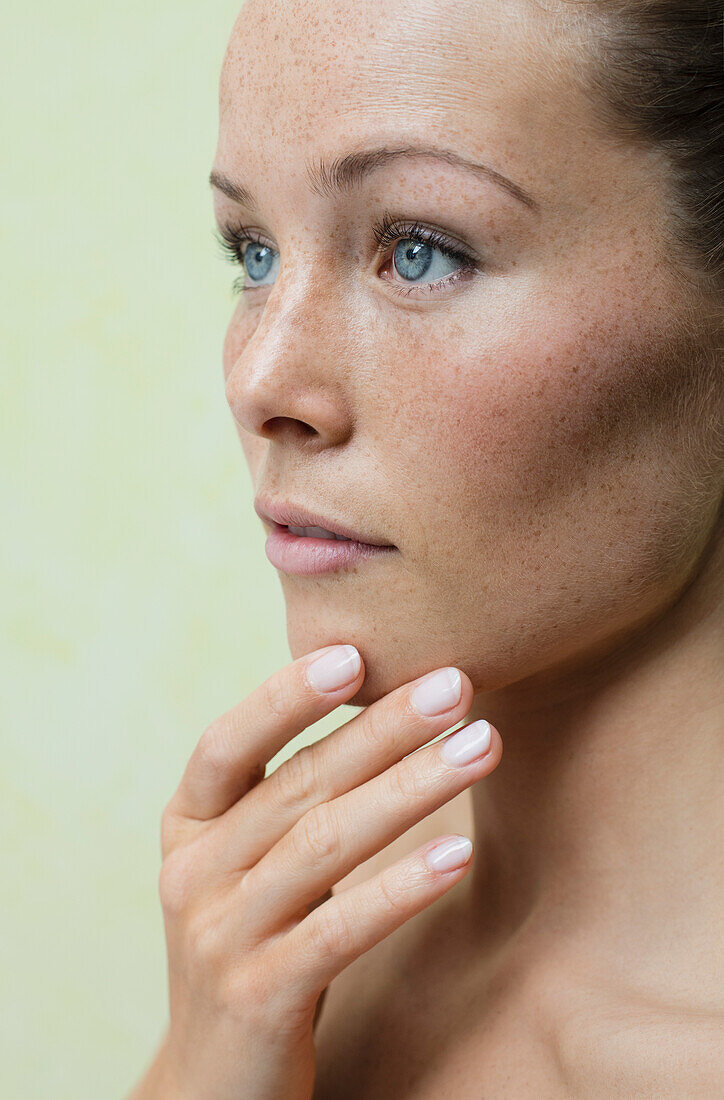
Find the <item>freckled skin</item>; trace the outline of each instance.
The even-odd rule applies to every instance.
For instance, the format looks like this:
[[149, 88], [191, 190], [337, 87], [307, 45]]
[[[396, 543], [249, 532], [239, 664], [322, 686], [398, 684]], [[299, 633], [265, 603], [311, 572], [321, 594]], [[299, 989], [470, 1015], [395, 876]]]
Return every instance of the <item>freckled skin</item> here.
[[[253, 214], [215, 191], [216, 216], [255, 227], [282, 258], [275, 284], [240, 296], [223, 343], [223, 380], [256, 493], [300, 502], [397, 545], [399, 553], [318, 578], [281, 575], [292, 656], [335, 642], [353, 642], [363, 654], [368, 674], [352, 705], [366, 706], [406, 681], [447, 663], [465, 669], [477, 692], [472, 714], [499, 722], [507, 758], [474, 799], [476, 840], [500, 848], [496, 873], [506, 885], [480, 908], [502, 930], [541, 901], [518, 881], [524, 865], [536, 883], [575, 873], [581, 912], [597, 897], [593, 871], [611, 835], [594, 823], [618, 806], [622, 783], [643, 782], [648, 795], [620, 801], [622, 828], [638, 838], [655, 894], [667, 880], [649, 828], [655, 805], [686, 797], [644, 777], [657, 738], [678, 737], [688, 714], [658, 713], [662, 686], [681, 681], [711, 719], [722, 608], [723, 373], [721, 365], [722, 310], [700, 302], [669, 248], [669, 170], [659, 151], [623, 143], [601, 129], [580, 86], [575, 59], [580, 48], [565, 10], [521, 0], [367, 0], [246, 0], [229, 42], [221, 79], [217, 169], [249, 186], [262, 200]], [[386, 283], [371, 226], [387, 207], [458, 237], [484, 259], [479, 271], [447, 290], [402, 297]], [[338, 198], [311, 192], [304, 175], [305, 160], [336, 157], [376, 139], [442, 144], [493, 166], [533, 194], [541, 208], [533, 211], [493, 184], [428, 159], [388, 164]], [[710, 633], [686, 643], [705, 602]], [[631, 772], [605, 771], [611, 744]], [[470, 881], [482, 887], [492, 872], [482, 857]], [[691, 798], [707, 780], [703, 748], [699, 780], [689, 773]], [[506, 844], [520, 856], [516, 868], [504, 869]], [[670, 665], [655, 663], [665, 647]]]
[[[665, 264], [665, 177], [646, 157], [595, 132], [565, 68], [552, 95], [539, 95], [535, 78], [552, 48], [532, 26], [524, 36], [512, 20], [511, 5], [452, 4], [280, 5], [250, 0], [242, 10], [223, 69], [218, 167], [264, 187], [264, 210], [251, 218], [285, 258], [274, 288], [256, 290], [237, 308], [224, 347], [225, 385], [257, 491], [299, 500], [383, 536], [400, 548], [400, 557], [365, 564], [361, 574], [316, 579], [281, 576], [288, 609], [289, 640], [293, 655], [352, 635], [366, 657], [367, 678], [354, 704], [364, 705], [436, 664], [462, 664], [481, 692], [501, 688], [578, 656], [651, 613], [683, 582], [711, 526], [720, 485], [710, 485], [708, 504], [682, 536], [678, 479], [661, 480], [676, 462], [672, 436], [697, 434], [697, 423], [662, 423], [657, 389], [692, 351], [677, 332], [680, 286]], [[491, 258], [490, 273], [446, 293], [396, 302], [374, 286], [367, 217], [385, 202], [409, 206], [410, 216], [444, 222], [451, 211], [455, 229]], [[448, 141], [499, 166], [542, 198], [540, 219], [495, 188], [429, 162], [387, 167], [339, 204], [309, 196], [302, 177], [305, 156], [337, 153], [378, 130]], [[511, 53], [526, 76], [523, 86], [508, 76]], [[475, 36], [488, 44], [482, 59], [469, 45]], [[234, 205], [218, 197], [220, 217]]]

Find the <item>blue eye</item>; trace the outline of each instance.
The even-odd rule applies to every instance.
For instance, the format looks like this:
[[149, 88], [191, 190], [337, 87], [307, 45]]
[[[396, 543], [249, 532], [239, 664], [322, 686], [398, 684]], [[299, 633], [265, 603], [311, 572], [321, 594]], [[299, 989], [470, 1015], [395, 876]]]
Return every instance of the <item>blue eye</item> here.
[[250, 238], [247, 247], [243, 250], [242, 265], [245, 275], [249, 276], [249, 281], [253, 286], [264, 285], [264, 281], [274, 265], [274, 257], [276, 253], [269, 247]]
[[393, 254], [393, 259], [396, 270], [406, 279], [415, 280], [423, 276], [430, 269], [434, 250], [429, 243], [419, 242], [411, 238], [398, 242]]
[[237, 226], [225, 224], [214, 234], [226, 259], [235, 265], [241, 267], [243, 273], [232, 285], [234, 293], [244, 292], [272, 284], [266, 279], [274, 265], [274, 257], [279, 255], [267, 245], [252, 231], [241, 225]]
[[[398, 243], [393, 253], [393, 262], [395, 269], [405, 281], [414, 282], [427, 275], [426, 282], [437, 282], [457, 269], [454, 261], [451, 265], [449, 260], [454, 258], [450, 254], [426, 241], [420, 241], [416, 238], [408, 237]], [[440, 256], [444, 258], [442, 264], [439, 261]], [[437, 256], [439, 262], [435, 262]]]
[[[425, 226], [416, 221], [409, 226], [385, 212], [381, 223], [374, 228], [373, 233], [378, 244], [382, 249], [397, 241], [392, 257], [392, 265], [407, 286], [392, 278], [386, 278], [395, 292], [409, 296], [417, 289], [431, 294], [446, 289], [477, 270], [477, 262], [474, 257], [435, 228]], [[415, 282], [424, 277], [422, 284]]]
[[[432, 292], [447, 288], [476, 269], [476, 260], [459, 246], [450, 241], [436, 229], [425, 227], [416, 222], [406, 227], [386, 213], [382, 221], [373, 227], [373, 235], [379, 247], [386, 247], [396, 242], [390, 263], [404, 282], [384, 276], [396, 292], [409, 295], [414, 289]], [[268, 277], [280, 255], [254, 235], [254, 231], [242, 226], [224, 225], [216, 236], [227, 258], [243, 269], [243, 275], [233, 283], [234, 292], [247, 292], [274, 283]]]

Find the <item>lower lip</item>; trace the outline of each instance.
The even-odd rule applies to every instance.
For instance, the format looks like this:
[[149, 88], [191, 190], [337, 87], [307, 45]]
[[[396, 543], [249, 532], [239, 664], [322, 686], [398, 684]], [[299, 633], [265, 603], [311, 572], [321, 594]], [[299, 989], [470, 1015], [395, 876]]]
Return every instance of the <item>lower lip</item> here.
[[272, 565], [283, 572], [296, 575], [316, 575], [348, 568], [372, 557], [377, 557], [395, 550], [395, 546], [377, 546], [352, 540], [347, 541], [295, 535], [285, 527], [277, 526], [268, 536], [265, 545], [265, 552]]

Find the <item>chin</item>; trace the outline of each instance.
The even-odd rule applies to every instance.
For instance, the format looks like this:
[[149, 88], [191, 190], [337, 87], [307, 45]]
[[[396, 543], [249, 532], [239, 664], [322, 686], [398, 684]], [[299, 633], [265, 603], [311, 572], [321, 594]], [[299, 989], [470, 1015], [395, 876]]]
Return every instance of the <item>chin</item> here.
[[385, 696], [395, 687], [400, 686], [396, 683], [390, 687], [383, 683], [381, 677], [378, 677], [378, 684], [374, 683], [374, 675], [372, 675], [369, 680], [366, 677], [356, 694], [346, 701], [344, 705], [361, 708], [364, 708], [374, 703]]

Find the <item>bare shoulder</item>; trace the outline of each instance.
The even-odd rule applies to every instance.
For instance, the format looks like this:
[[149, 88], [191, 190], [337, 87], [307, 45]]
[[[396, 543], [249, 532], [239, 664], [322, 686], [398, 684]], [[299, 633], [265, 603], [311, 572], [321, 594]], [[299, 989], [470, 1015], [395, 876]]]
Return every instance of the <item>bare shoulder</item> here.
[[573, 1012], [557, 1036], [558, 1063], [563, 1067], [566, 1084], [575, 1095], [606, 1098], [615, 1095], [639, 1098], [707, 1100], [724, 1095], [724, 1012], [697, 1005], [668, 1004], [641, 996], [630, 996], [598, 1004], [593, 1012]]
[[472, 838], [473, 818], [470, 792], [466, 790], [413, 826], [383, 849], [356, 867], [333, 887], [333, 894], [335, 895], [357, 884], [368, 880], [384, 868], [401, 859], [419, 847], [438, 836], [447, 833], [460, 833]]

